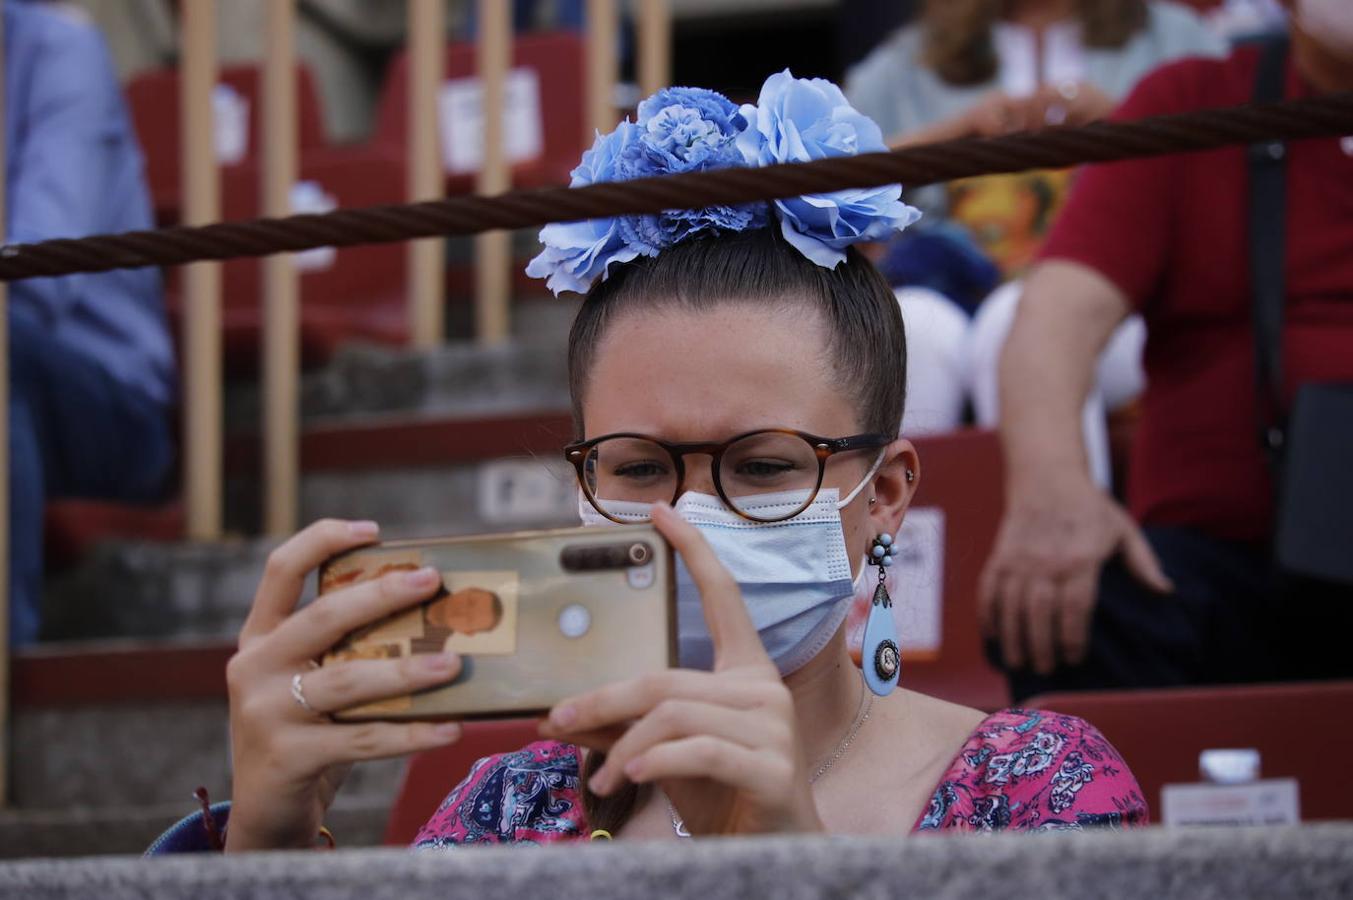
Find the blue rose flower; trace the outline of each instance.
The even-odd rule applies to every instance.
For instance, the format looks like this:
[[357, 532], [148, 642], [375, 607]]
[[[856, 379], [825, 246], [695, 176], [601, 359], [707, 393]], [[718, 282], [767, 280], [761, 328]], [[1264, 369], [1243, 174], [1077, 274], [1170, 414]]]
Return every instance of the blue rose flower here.
[[[804, 161], [887, 150], [880, 129], [871, 119], [852, 108], [837, 85], [822, 79], [795, 79], [788, 70], [766, 79], [756, 105], [743, 105], [742, 112], [751, 125], [739, 135], [738, 144], [748, 164], [755, 166]], [[845, 259], [844, 250], [854, 242], [883, 239], [917, 220], [921, 212], [901, 202], [901, 185], [802, 196], [774, 202], [784, 238], [819, 266], [833, 268]]]
[[[547, 287], [556, 294], [567, 291], [585, 293], [597, 278], [604, 278], [612, 264], [627, 262], [637, 257], [641, 251], [625, 242], [617, 217], [546, 225], [539, 234], [544, 250], [528, 263], [526, 273], [532, 277], [547, 278]], [[572, 171], [570, 186], [575, 187], [617, 180], [617, 159], [637, 138], [639, 127], [625, 120], [610, 134], [597, 136], [592, 148], [584, 153], [580, 165]]]
[[[734, 104], [718, 92], [695, 88], [666, 88], [641, 103], [637, 111], [638, 138], [623, 150], [616, 165], [621, 179], [747, 166], [737, 143], [738, 136], [747, 128], [747, 121]], [[706, 232], [740, 231], [765, 224], [765, 204], [738, 206], [715, 206], [692, 210], [671, 210], [655, 215], [624, 216], [619, 225], [624, 239], [643, 255], [652, 256], [677, 243]]]

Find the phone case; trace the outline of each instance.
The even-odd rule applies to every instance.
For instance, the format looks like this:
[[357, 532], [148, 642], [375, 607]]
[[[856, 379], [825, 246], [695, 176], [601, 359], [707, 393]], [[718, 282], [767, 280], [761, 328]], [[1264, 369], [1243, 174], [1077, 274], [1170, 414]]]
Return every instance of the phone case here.
[[323, 564], [319, 578], [320, 603], [327, 593], [398, 570], [431, 565], [443, 572], [443, 589], [430, 601], [355, 631], [322, 657], [321, 666], [358, 658], [391, 658], [448, 649], [462, 655], [463, 673], [449, 685], [356, 707], [334, 714], [338, 720], [404, 720], [520, 716], [542, 712], [566, 697], [610, 683], [676, 665], [675, 591], [671, 548], [650, 524], [609, 528], [582, 528], [418, 541], [396, 541], [350, 551]]

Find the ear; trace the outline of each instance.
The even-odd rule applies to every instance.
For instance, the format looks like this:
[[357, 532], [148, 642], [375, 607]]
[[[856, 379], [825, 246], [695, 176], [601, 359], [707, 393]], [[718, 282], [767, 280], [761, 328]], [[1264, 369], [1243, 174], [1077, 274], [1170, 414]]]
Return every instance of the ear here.
[[884, 461], [865, 493], [876, 501], [869, 508], [869, 521], [874, 534], [896, 535], [918, 487], [920, 482], [919, 456], [910, 441], [900, 438], [887, 446]]

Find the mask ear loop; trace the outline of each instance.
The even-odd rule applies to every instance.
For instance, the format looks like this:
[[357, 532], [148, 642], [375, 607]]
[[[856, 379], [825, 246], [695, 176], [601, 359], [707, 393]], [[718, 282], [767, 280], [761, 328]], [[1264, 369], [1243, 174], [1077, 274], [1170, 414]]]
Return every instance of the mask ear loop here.
[[886, 448], [880, 450], [880, 451], [871, 467], [859, 483], [843, 498], [836, 503], [836, 510], [842, 510], [852, 502], [879, 471], [884, 460]]

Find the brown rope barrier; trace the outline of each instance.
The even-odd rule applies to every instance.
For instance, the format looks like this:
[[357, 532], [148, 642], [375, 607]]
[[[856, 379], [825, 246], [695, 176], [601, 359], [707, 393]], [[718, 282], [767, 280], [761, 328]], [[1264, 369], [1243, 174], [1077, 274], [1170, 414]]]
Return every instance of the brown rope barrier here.
[[571, 188], [558, 187], [285, 217], [57, 240], [0, 247], [0, 281], [137, 267], [266, 255], [330, 246], [336, 247], [537, 226], [549, 223], [724, 204], [729, 205], [900, 182], [910, 188], [959, 178], [1154, 156], [1260, 142], [1353, 134], [1353, 93], [1284, 102], [1197, 111], [1126, 122], [1107, 122], [992, 138], [962, 139], [885, 152], [757, 168], [715, 170]]

